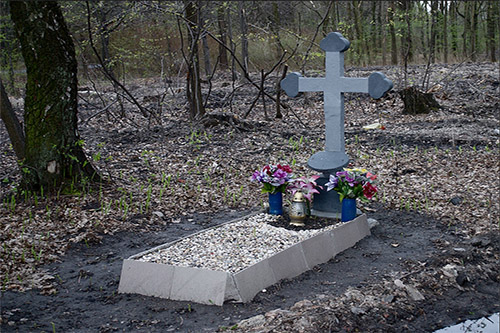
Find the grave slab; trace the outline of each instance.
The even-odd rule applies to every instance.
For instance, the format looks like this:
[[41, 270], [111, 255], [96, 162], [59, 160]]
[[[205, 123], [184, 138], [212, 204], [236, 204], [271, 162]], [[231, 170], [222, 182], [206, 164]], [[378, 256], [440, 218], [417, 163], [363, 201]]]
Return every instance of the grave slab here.
[[[175, 266], [138, 260], [144, 255], [158, 250], [167, 248], [179, 240], [161, 245], [150, 250], [142, 252], [124, 260], [121, 275], [118, 292], [123, 293], [133, 293], [170, 299], [195, 302], [205, 304], [222, 306], [225, 301], [240, 302], [250, 302], [258, 292], [284, 279], [295, 277], [319, 264], [326, 262], [370, 234], [367, 218], [364, 214], [351, 221], [341, 224], [332, 230], [326, 230], [295, 244], [237, 272], [229, 272], [191, 267]], [[227, 222], [232, 223], [243, 220], [242, 218]]]

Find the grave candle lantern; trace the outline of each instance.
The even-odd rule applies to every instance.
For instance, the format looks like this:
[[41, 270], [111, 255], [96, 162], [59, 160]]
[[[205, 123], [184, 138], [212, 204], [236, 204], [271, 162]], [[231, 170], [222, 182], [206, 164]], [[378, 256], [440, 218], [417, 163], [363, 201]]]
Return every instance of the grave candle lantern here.
[[295, 193], [289, 210], [290, 224], [298, 226], [305, 226], [304, 222], [306, 218], [307, 212], [307, 207], [306, 200], [302, 192], [299, 191]]

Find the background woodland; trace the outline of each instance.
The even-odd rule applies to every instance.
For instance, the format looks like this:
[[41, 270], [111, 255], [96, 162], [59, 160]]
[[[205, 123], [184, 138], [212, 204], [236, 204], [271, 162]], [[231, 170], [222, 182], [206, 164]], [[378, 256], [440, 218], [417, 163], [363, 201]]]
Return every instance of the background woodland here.
[[[121, 81], [139, 77], [159, 77], [166, 78], [186, 75], [193, 63], [199, 63], [201, 73], [209, 79], [217, 71], [232, 69], [234, 73], [269, 71], [285, 61], [291, 70], [302, 71], [321, 68], [324, 60], [324, 55], [317, 45], [328, 32], [338, 31], [351, 41], [351, 49], [346, 54], [346, 66], [371, 66], [380, 65], [450, 63], [466, 61], [496, 61], [498, 57], [499, 5], [497, 1], [432, 1], [423, 1], [219, 1], [74, 1], [60, 2], [67, 23], [75, 43], [81, 81], [86, 82], [95, 76], [106, 77], [112, 76]], [[1, 2], [0, 63], [1, 77], [9, 92], [18, 96], [23, 85], [24, 67], [19, 44], [9, 17], [8, 2]], [[107, 70], [107, 74], [96, 70], [103, 67]]]

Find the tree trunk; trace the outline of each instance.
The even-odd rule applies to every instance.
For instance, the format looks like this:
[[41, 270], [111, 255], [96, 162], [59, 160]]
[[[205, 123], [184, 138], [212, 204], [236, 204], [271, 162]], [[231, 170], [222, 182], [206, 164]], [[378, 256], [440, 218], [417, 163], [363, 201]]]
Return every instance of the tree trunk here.
[[472, 6], [471, 28], [471, 44], [470, 42], [471, 50], [471, 59], [474, 63], [475, 62], [477, 58], [477, 52], [476, 52], [478, 48], [477, 46], [478, 37], [477, 39], [478, 30], [477, 25], [478, 27], [478, 18], [481, 5], [481, 3], [476, 1], [474, 1], [471, 6]]
[[339, 16], [337, 15], [338, 9], [338, 5], [335, 1], [332, 5], [331, 11], [332, 15], [331, 20], [331, 28], [333, 32], [337, 31], [337, 26], [338, 18]]
[[[204, 68], [206, 77], [209, 78], [211, 75], [210, 51], [209, 48], [206, 33], [203, 33], [201, 37], [204, 61]], [[204, 29], [204, 25], [205, 27], [203, 14], [200, 9], [199, 18], [199, 26], [200, 34]]]
[[247, 31], [248, 29], [246, 19], [246, 15], [244, 5], [245, 1], [240, 1], [239, 4], [240, 19], [241, 41], [241, 46], [242, 62], [244, 69], [245, 72], [248, 72], [248, 61], [249, 57], [248, 52], [248, 40], [247, 36], [248, 32]]
[[379, 21], [377, 21], [377, 2], [372, 2], [371, 6], [371, 14], [372, 14], [370, 27], [369, 38], [373, 46], [373, 50], [374, 58], [379, 54], [380, 48], [380, 35], [377, 34], [377, 30], [379, 25]]
[[366, 65], [365, 59], [370, 59], [370, 53], [369, 46], [365, 39], [363, 28], [360, 17], [360, 11], [359, 7], [361, 6], [361, 1], [352, 1], [352, 11], [354, 23], [354, 27], [356, 34], [357, 40], [359, 40], [359, 49], [355, 52], [359, 52], [359, 62], [362, 66]]
[[404, 16], [405, 27], [402, 31], [401, 38], [401, 55], [406, 69], [407, 64], [413, 60], [412, 50], [411, 35], [411, 21], [412, 19], [411, 14], [411, 10], [410, 6], [413, 5], [407, 0], [403, 0], [400, 2], [403, 18]]
[[403, 31], [401, 38], [401, 51], [402, 59], [404, 63], [404, 87], [407, 87], [408, 77], [408, 62], [412, 60], [411, 43], [411, 20], [408, 0], [403, 0], [401, 3], [402, 9], [401, 7], [405, 19], [406, 27]]
[[451, 49], [454, 59], [456, 60], [458, 56], [457, 51], [458, 53], [458, 40], [457, 27], [458, 29], [457, 22], [457, 5], [456, 1], [452, 1], [450, 4], [449, 12], [450, 22], [450, 27]]
[[186, 92], [189, 105], [189, 115], [191, 120], [201, 118], [205, 113], [201, 90], [198, 44], [200, 34], [200, 30], [198, 25], [199, 17], [199, 8], [196, 2], [192, 1], [188, 1], [185, 8], [185, 13], [188, 24], [188, 41], [189, 57], [187, 63], [188, 68], [187, 79], [187, 87]]
[[280, 24], [280, 19], [278, 3], [275, 1], [273, 1], [272, 6], [272, 10], [271, 29], [273, 33], [273, 38], [274, 40], [272, 44], [274, 45], [275, 53], [275, 59], [279, 59], [281, 55], [282, 51], [279, 32]]
[[113, 67], [111, 63], [111, 58], [109, 50], [109, 32], [107, 27], [109, 23], [109, 21], [107, 17], [107, 13], [106, 9], [99, 5], [95, 7], [97, 8], [97, 13], [96, 17], [98, 22], [98, 36], [96, 36], [100, 39], [101, 49], [101, 57], [104, 64], [107, 70], [114, 76], [114, 71]]
[[435, 56], [437, 26], [438, 4], [437, 0], [432, 0], [431, 3], [431, 22], [429, 48], [429, 53], [430, 63], [435, 63]]
[[204, 60], [204, 66], [205, 74], [207, 78], [211, 76], [211, 69], [210, 56], [210, 52], [206, 35], [203, 35], [201, 39], [202, 39], [202, 43]]
[[98, 177], [94, 169], [85, 157], [77, 130], [77, 66], [74, 45], [60, 9], [56, 2], [25, 2], [11, 1], [11, 15], [20, 42], [27, 73], [27, 78], [24, 117], [25, 131], [25, 153], [23, 183], [27, 188], [38, 190], [42, 187], [51, 191], [74, 181], [78, 182], [86, 177]]
[[397, 65], [397, 49], [396, 40], [395, 21], [394, 23], [395, 17], [394, 12], [396, 7], [394, 1], [391, 1], [390, 7], [388, 9], [388, 19], [389, 29], [391, 37], [391, 64], [396, 65]]
[[448, 64], [448, 13], [447, 2], [442, 0], [441, 5], [441, 11], [443, 15], [443, 27], [442, 31], [443, 37], [443, 52], [444, 62]]
[[464, 26], [463, 31], [462, 37], [463, 45], [462, 44], [463, 50], [463, 57], [466, 58], [470, 53], [469, 54], [468, 39], [468, 32], [470, 31], [470, 27], [471, 23], [470, 18], [471, 2], [466, 1], [468, 2], [464, 2], [464, 14], [463, 21], [464, 19], [463, 28]]
[[[227, 45], [226, 25], [225, 16], [225, 11], [224, 6], [221, 2], [217, 8], [217, 18], [219, 33], [219, 38], [224, 45]], [[228, 69], [228, 63], [227, 50], [223, 46], [219, 44], [219, 63], [222, 70]]]
[[231, 12], [229, 8], [227, 10], [227, 30], [229, 43], [229, 47], [231, 51], [232, 56], [231, 59], [231, 69], [233, 86], [234, 88], [234, 82], [236, 81], [237, 77], [235, 61], [235, 57], [236, 47], [234, 41], [232, 30], [231, 16]]
[[489, 57], [491, 62], [497, 62], [496, 55], [495, 31], [495, 24], [499, 21], [498, 12], [498, 3], [488, 2], [487, 15], [487, 42], [489, 53]]
[[385, 47], [387, 39], [386, 28], [385, 30], [386, 18], [385, 13], [387, 12], [384, 6], [384, 2], [380, 1], [379, 4], [379, 14], [378, 18], [379, 22], [379, 26], [378, 33], [381, 38], [382, 42], [380, 47], [382, 52], [382, 63], [385, 67], [387, 61], [386, 56], [387, 52], [387, 48]]
[[13, 148], [18, 160], [23, 160], [25, 156], [24, 154], [25, 148], [25, 142], [24, 133], [21, 125], [13, 109], [9, 100], [1, 79], [0, 80], [0, 117], [4, 123], [8, 134], [12, 144]]

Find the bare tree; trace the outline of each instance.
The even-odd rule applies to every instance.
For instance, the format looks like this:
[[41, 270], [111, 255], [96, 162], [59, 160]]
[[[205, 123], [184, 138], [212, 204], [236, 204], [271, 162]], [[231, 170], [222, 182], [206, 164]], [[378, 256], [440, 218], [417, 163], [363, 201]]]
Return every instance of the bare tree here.
[[201, 89], [201, 81], [199, 63], [199, 58], [198, 43], [201, 31], [198, 24], [199, 20], [200, 10], [199, 3], [195, 1], [185, 1], [185, 18], [187, 23], [188, 33], [188, 45], [189, 55], [185, 59], [188, 67], [187, 80], [187, 86], [186, 93], [189, 105], [189, 115], [190, 119], [196, 119], [202, 117], [205, 113]]
[[389, 6], [387, 11], [388, 15], [388, 20], [389, 30], [391, 38], [391, 64], [396, 65], [397, 65], [397, 47], [395, 23], [395, 12], [396, 8], [395, 1], [391, 1], [390, 6]]
[[488, 1], [487, 6], [487, 47], [489, 51], [489, 57], [491, 62], [497, 62], [496, 55], [497, 44], [495, 41], [495, 25], [499, 26], [498, 25], [499, 15], [499, 6], [498, 2]]
[[240, 23], [241, 37], [241, 53], [242, 63], [244, 67], [244, 71], [248, 73], [248, 61], [249, 57], [248, 52], [248, 37], [247, 39], [248, 32], [248, 28], [246, 20], [246, 13], [244, 3], [244, 1], [240, 1], [239, 4]]
[[[217, 6], [217, 19], [219, 35], [219, 38], [223, 44], [227, 44], [227, 38], [225, 14], [225, 6], [223, 1]], [[219, 45], [219, 62], [222, 69], [228, 69], [228, 61], [227, 52], [225, 48], [221, 45]]]

